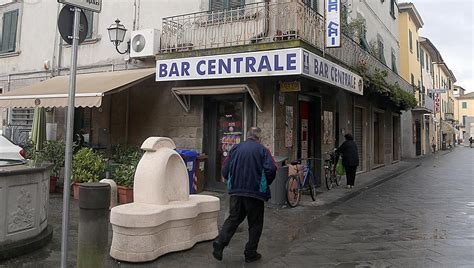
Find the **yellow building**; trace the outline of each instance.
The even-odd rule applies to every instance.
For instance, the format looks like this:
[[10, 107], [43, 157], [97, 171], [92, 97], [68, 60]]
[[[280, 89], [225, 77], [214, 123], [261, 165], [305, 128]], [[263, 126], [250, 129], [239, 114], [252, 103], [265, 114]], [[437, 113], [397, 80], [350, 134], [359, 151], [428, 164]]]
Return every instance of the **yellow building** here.
[[458, 118], [459, 132], [458, 138], [463, 140], [466, 143], [470, 137], [474, 137], [474, 92], [466, 94], [456, 97], [455, 108], [455, 117]]
[[420, 56], [419, 31], [423, 26], [423, 21], [414, 4], [410, 3], [399, 3], [399, 25], [400, 47], [400, 75], [407, 81], [416, 87], [421, 88], [422, 79], [421, 79]]
[[421, 58], [421, 51], [419, 39], [419, 31], [423, 26], [423, 21], [418, 11], [413, 3], [399, 3], [399, 27], [400, 49], [400, 75], [407, 81], [413, 85], [413, 92], [418, 102], [417, 107], [411, 110], [402, 113], [402, 156], [409, 158], [426, 154], [430, 152], [431, 144], [430, 138], [435, 130], [433, 126], [433, 106], [428, 107], [425, 101], [427, 92], [423, 86]]

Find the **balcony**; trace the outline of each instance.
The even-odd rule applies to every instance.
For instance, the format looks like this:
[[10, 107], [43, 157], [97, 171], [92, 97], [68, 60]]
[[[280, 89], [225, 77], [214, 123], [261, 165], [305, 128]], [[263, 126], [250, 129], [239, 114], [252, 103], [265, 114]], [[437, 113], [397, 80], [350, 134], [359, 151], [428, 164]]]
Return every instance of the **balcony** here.
[[454, 113], [448, 112], [444, 114], [444, 118], [446, 121], [455, 122]]
[[419, 98], [417, 98], [418, 103], [416, 107], [411, 110], [417, 112], [415, 111], [426, 113], [434, 113], [434, 101], [432, 98], [425, 94], [421, 94], [420, 93]]
[[368, 73], [373, 74], [376, 70], [381, 71], [385, 70], [388, 74], [386, 81], [391, 84], [397, 84], [407, 92], [413, 92], [413, 87], [379, 60], [365, 50], [357, 43], [348, 37], [343, 35], [341, 40], [342, 46], [338, 48], [324, 49], [324, 17], [300, 2], [286, 2], [284, 3], [258, 3], [245, 5], [239, 8], [230, 10], [201, 12], [170, 17], [163, 19], [160, 51], [163, 55], [167, 53], [186, 52], [208, 49], [235, 47], [234, 52], [238, 51], [237, 47], [246, 45], [265, 44], [273, 43], [277, 45], [289, 40], [299, 40], [322, 52], [334, 60], [352, 69], [357, 68], [361, 63], [365, 63], [368, 68]]
[[162, 26], [161, 47], [161, 52], [164, 53], [235, 46], [295, 39], [303, 40], [320, 49], [323, 43], [323, 17], [315, 11], [298, 2], [288, 2], [286, 3], [260, 3], [250, 4], [234, 9], [229, 10], [201, 12], [164, 18]]

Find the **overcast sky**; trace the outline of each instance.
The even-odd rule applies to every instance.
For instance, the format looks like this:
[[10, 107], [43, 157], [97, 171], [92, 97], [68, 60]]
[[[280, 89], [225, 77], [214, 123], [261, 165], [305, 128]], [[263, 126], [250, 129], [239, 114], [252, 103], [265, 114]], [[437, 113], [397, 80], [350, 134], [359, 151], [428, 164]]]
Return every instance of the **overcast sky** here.
[[399, 2], [406, 2], [410, 1], [414, 3], [424, 22], [424, 26], [420, 31], [420, 35], [430, 39], [440, 52], [444, 60], [457, 78], [457, 84], [463, 87], [468, 91], [474, 91], [474, 0], [409, 0], [405, 1], [399, 0]]

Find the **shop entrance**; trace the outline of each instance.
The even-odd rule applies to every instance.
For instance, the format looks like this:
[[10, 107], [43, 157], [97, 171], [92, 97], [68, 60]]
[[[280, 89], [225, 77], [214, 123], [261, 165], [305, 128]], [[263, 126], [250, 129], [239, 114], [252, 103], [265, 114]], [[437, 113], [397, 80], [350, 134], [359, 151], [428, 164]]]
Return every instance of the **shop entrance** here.
[[363, 108], [359, 107], [355, 107], [354, 110], [354, 140], [356, 144], [358, 150], [359, 164], [357, 171], [364, 171], [364, 146], [363, 148], [364, 142], [364, 137], [363, 116], [364, 112]]
[[321, 156], [322, 129], [321, 120], [321, 97], [316, 97], [300, 96], [299, 109], [299, 115], [298, 154], [298, 158], [314, 158], [311, 163], [313, 168], [313, 172], [316, 176], [318, 185], [321, 184], [322, 165]]
[[221, 175], [222, 167], [227, 156], [234, 145], [238, 144], [246, 138], [246, 131], [252, 124], [253, 105], [246, 94], [234, 94], [236, 95], [214, 96], [205, 97], [204, 113], [205, 113], [204, 127], [205, 127], [203, 143], [204, 152], [208, 155], [208, 159], [209, 163], [206, 181], [206, 187], [219, 190], [225, 190], [226, 186], [224, 178]]
[[373, 138], [374, 136], [373, 145], [373, 149], [374, 165], [377, 166], [382, 165], [384, 162], [384, 128], [383, 113], [378, 112], [374, 112], [373, 131]]

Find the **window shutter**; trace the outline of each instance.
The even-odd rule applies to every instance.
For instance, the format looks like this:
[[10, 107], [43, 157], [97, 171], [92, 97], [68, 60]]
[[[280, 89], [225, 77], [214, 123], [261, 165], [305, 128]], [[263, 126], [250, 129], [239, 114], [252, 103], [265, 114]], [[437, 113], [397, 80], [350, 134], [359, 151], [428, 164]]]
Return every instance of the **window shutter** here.
[[215, 11], [224, 10], [225, 9], [225, 5], [224, 5], [227, 0], [210, 0], [210, 9], [211, 11]]
[[14, 10], [9, 12], [4, 13], [3, 17], [2, 38], [1, 43], [0, 52], [13, 52], [15, 51], [16, 41], [17, 23], [18, 19], [18, 10]]
[[86, 15], [88, 27], [88, 31], [86, 37], [86, 39], [91, 39], [93, 36], [93, 24], [94, 14], [93, 12], [88, 10], [84, 10], [85, 15]]
[[242, 6], [245, 5], [245, 0], [227, 0], [229, 1], [229, 5], [228, 8], [233, 9], [233, 8], [237, 8]]

